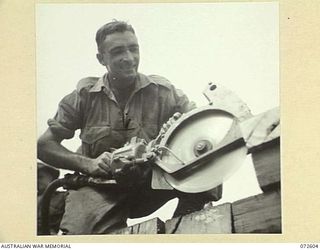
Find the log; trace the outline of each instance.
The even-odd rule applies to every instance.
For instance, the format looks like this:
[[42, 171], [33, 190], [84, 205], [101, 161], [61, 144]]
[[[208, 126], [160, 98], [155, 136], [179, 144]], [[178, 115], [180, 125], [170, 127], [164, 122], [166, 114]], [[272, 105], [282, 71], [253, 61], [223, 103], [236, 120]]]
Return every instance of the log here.
[[186, 215], [174, 218], [165, 222], [165, 234], [206, 234], [230, 233], [232, 232], [231, 213], [231, 203], [225, 203], [225, 204], [213, 207], [214, 206], [210, 206], [202, 210]]
[[281, 199], [279, 191], [272, 191], [274, 192], [265, 193], [234, 202], [232, 205], [232, 213], [234, 229], [233, 228], [234, 233], [281, 233]]
[[155, 218], [150, 220], [125, 228], [114, 231], [112, 234], [161, 234], [165, 232], [164, 227], [165, 229], [164, 222], [162, 222], [159, 218]]

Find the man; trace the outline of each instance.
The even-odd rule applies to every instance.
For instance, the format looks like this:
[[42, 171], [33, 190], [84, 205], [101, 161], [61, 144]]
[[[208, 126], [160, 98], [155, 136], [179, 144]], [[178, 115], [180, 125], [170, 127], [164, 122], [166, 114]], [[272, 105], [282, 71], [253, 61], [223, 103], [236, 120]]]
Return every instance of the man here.
[[[97, 31], [96, 40], [98, 51], [97, 58], [100, 63], [107, 68], [107, 73], [100, 78], [91, 77], [83, 79], [78, 83], [76, 90], [62, 99], [55, 117], [48, 121], [49, 128], [38, 140], [38, 157], [43, 161], [52, 165], [79, 172], [87, 175], [101, 177], [110, 177], [110, 149], [115, 148], [120, 148], [133, 137], [141, 138], [148, 142], [156, 137], [162, 126], [175, 112], [185, 113], [195, 107], [182, 92], [178, 90], [165, 78], [158, 76], [148, 76], [138, 73], [139, 59], [139, 44], [132, 26], [120, 21], [114, 21], [104, 25]], [[179, 196], [180, 202], [176, 211], [176, 215], [188, 212], [195, 209], [202, 209], [206, 199], [194, 199], [192, 195], [182, 194], [170, 191], [155, 191], [150, 189], [150, 175], [148, 171], [143, 173], [130, 173], [125, 180], [132, 181], [138, 180], [136, 184], [127, 189], [123, 187], [118, 187], [107, 189], [87, 187], [70, 191], [66, 201], [65, 213], [60, 228], [67, 234], [92, 234], [109, 233], [118, 228], [124, 227], [128, 217], [140, 217], [152, 212], [170, 199]], [[72, 138], [76, 129], [81, 129], [82, 154], [73, 153], [61, 145], [62, 140]]]

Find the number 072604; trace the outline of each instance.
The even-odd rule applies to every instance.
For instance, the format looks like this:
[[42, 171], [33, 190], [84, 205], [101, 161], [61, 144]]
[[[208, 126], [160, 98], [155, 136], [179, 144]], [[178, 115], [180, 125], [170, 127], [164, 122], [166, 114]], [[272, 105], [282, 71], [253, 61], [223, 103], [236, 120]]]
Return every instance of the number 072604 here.
[[314, 243], [310, 244], [302, 243], [301, 245], [300, 243], [300, 248], [307, 249], [313, 249], [318, 248], [318, 244], [312, 244]]

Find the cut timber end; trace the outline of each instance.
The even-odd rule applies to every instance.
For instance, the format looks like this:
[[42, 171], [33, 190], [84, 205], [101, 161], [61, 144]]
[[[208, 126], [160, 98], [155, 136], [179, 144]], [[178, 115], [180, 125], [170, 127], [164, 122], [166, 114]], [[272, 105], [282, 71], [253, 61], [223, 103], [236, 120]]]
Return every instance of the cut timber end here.
[[165, 226], [165, 233], [168, 234], [214, 234], [222, 233], [226, 234], [228, 233], [232, 233], [231, 210], [231, 206], [230, 202], [225, 204], [214, 207], [211, 206], [207, 208], [181, 217], [177, 217], [170, 220], [166, 221]]
[[257, 150], [252, 153], [252, 157], [253, 163], [260, 188], [265, 192], [274, 189], [280, 189], [280, 183], [281, 179], [280, 174], [280, 145], [279, 140], [274, 140], [274, 144], [269, 144], [264, 147]]
[[277, 107], [245, 121], [240, 124], [243, 136], [246, 142], [248, 152], [252, 154], [252, 158], [258, 181], [261, 189], [265, 192], [271, 190], [279, 189], [281, 177], [280, 176], [280, 109]]
[[160, 219], [156, 218], [150, 220], [125, 228], [114, 231], [112, 234], [160, 234], [164, 233], [164, 227], [165, 229], [164, 223]]
[[272, 192], [266, 193], [244, 199], [233, 203], [232, 205], [232, 209], [234, 228], [234, 233], [281, 233], [281, 200], [280, 193], [276, 191]]

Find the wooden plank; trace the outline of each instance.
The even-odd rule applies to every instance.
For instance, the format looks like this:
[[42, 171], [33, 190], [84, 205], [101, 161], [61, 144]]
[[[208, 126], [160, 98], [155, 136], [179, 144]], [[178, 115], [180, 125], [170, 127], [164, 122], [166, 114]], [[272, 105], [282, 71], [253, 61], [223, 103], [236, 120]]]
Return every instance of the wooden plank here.
[[232, 211], [234, 230], [235, 233], [281, 233], [281, 203], [280, 192], [274, 191], [247, 198], [233, 203], [232, 206]]
[[231, 203], [225, 203], [225, 204], [213, 207], [214, 206], [210, 206], [200, 211], [195, 212], [187, 215], [174, 218], [165, 222], [165, 234], [195, 234], [230, 233], [232, 232], [231, 215]]
[[272, 144], [266, 145], [262, 148], [253, 152], [252, 155], [253, 164], [255, 169], [258, 181], [261, 189], [265, 192], [269, 190], [276, 189], [280, 189], [281, 174], [280, 173], [280, 146], [279, 139]]
[[109, 234], [120, 234], [125, 235], [132, 234], [132, 226], [130, 227], [124, 228], [116, 230]]
[[164, 233], [164, 227], [165, 229], [164, 222], [162, 222], [159, 218], [155, 218], [150, 220], [125, 228], [114, 231], [112, 234], [160, 234]]

